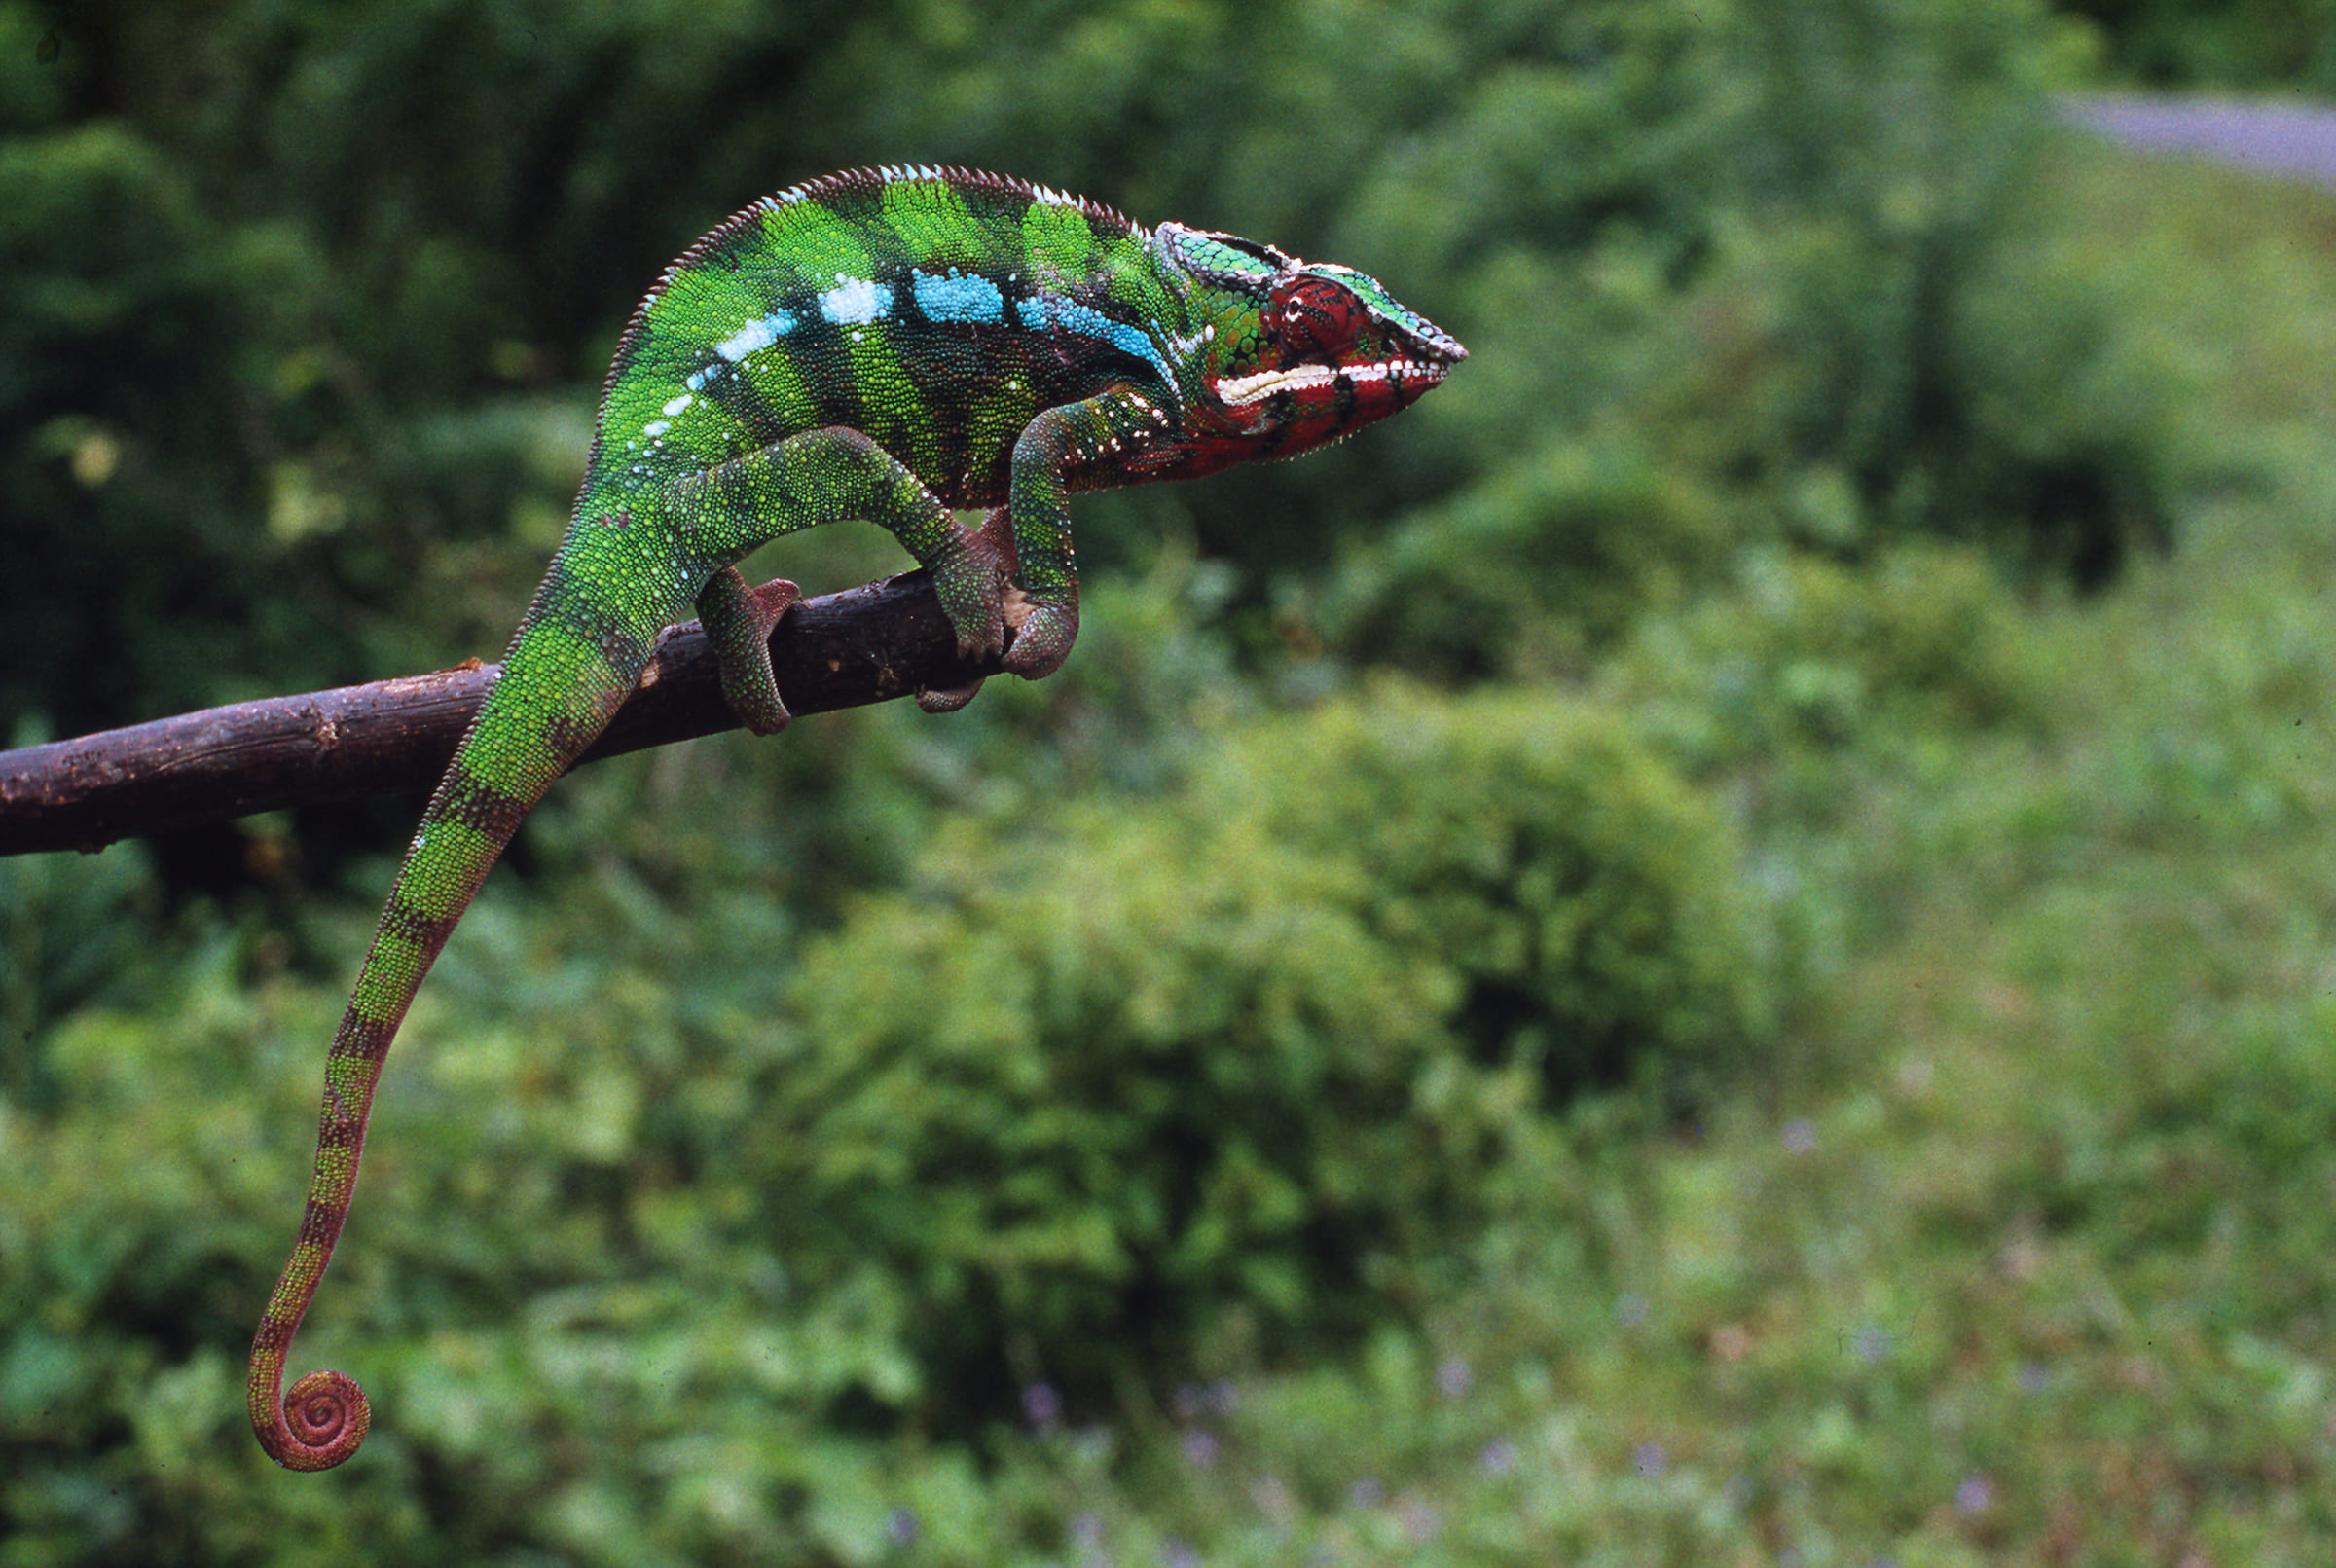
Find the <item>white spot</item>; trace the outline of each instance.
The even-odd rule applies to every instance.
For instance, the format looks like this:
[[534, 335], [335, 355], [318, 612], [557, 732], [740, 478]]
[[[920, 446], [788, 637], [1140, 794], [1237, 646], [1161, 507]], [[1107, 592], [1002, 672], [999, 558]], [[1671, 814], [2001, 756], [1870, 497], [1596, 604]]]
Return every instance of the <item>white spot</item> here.
[[661, 412], [668, 417], [679, 416], [695, 399], [689, 392], [684, 392], [664, 405]]
[[643, 434], [653, 439], [660, 437], [670, 428], [670, 421], [663, 419], [652, 421], [643, 427]]
[[882, 319], [891, 310], [891, 293], [889, 288], [870, 279], [838, 276], [838, 285], [818, 297], [821, 312], [828, 320], [838, 325], [862, 325]]
[[715, 345], [715, 352], [725, 359], [736, 362], [776, 343], [780, 337], [794, 328], [795, 318], [785, 310], [776, 310], [767, 315], [748, 321], [737, 333]]

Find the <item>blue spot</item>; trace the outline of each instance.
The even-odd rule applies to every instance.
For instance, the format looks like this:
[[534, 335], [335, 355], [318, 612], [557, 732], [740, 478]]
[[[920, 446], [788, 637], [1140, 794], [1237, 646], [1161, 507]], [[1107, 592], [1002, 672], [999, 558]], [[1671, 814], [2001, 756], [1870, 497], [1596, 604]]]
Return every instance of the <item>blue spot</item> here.
[[1026, 319], [1041, 326], [1111, 344], [1127, 353], [1153, 365], [1165, 380], [1173, 383], [1175, 378], [1157, 346], [1143, 330], [1115, 320], [1083, 304], [1058, 295], [1040, 294], [1025, 302], [1021, 310]]
[[997, 324], [1004, 318], [1004, 296], [994, 283], [978, 274], [941, 275], [920, 272], [912, 273], [914, 298], [927, 318], [936, 321], [957, 321]]

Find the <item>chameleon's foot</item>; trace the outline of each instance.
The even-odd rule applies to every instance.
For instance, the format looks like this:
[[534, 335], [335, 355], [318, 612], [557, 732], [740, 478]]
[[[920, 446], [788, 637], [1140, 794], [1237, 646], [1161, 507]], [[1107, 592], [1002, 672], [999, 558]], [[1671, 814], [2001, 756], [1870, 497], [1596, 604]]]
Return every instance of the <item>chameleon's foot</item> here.
[[1026, 679], [1039, 679], [1053, 674], [1065, 661], [1077, 638], [1079, 621], [1077, 583], [1041, 600], [1019, 592], [1013, 593], [1008, 614], [1015, 626], [1014, 636], [1003, 659], [1004, 669]]
[[715, 574], [700, 594], [699, 606], [703, 624], [715, 648], [723, 695], [729, 707], [751, 733], [775, 736], [792, 719], [780, 695], [770, 660], [768, 638], [789, 607], [803, 597], [794, 582], [777, 578], [750, 590], [733, 566]]
[[[979, 529], [962, 534], [963, 553], [935, 574], [945, 606], [959, 631], [959, 653], [967, 660], [999, 657], [1004, 670], [1029, 680], [1053, 674], [1065, 661], [1076, 639], [1078, 623], [1077, 580], [1040, 594], [1020, 587], [1021, 565], [1007, 507], [995, 508]], [[978, 616], [979, 636], [966, 635]]]
[[[943, 551], [928, 559], [937, 597], [956, 633], [959, 658], [977, 662], [995, 659], [1005, 650], [1013, 613], [1008, 604], [1009, 583], [1018, 566], [1005, 509], [997, 508], [979, 529], [957, 529]], [[965, 688], [967, 701], [974, 688]]]

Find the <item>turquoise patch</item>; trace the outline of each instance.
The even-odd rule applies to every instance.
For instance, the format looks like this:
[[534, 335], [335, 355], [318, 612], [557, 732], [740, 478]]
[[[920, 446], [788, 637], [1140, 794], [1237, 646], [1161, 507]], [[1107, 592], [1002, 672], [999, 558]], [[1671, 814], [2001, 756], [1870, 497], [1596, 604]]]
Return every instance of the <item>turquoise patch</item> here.
[[995, 284], [978, 274], [935, 274], [918, 271], [911, 275], [916, 304], [930, 320], [1000, 325], [1004, 318], [1004, 296]]
[[1106, 343], [1153, 365], [1167, 382], [1174, 383], [1175, 376], [1151, 339], [1138, 328], [1117, 321], [1081, 303], [1055, 295], [1039, 295], [1022, 304], [1022, 313], [1026, 321]]

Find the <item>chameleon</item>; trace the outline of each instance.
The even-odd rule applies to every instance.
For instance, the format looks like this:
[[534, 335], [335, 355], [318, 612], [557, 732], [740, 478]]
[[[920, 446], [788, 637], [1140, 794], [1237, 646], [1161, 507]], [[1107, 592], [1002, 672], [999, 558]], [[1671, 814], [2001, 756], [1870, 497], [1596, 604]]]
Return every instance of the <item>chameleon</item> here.
[[[789, 581], [748, 587], [736, 564], [773, 537], [833, 520], [875, 521], [928, 569], [966, 659], [1032, 680], [1061, 667], [1078, 632], [1078, 585], [1066, 502], [1074, 492], [1213, 473], [1313, 450], [1406, 407], [1443, 380], [1466, 349], [1360, 271], [1301, 261], [1270, 245], [1169, 222], [1149, 230], [1104, 205], [1007, 176], [953, 167], [893, 165], [829, 174], [765, 198], [730, 216], [673, 262], [631, 317], [614, 353], [572, 517], [490, 691], [420, 818], [327, 1054], [318, 1138], [304, 1219], [253, 1339], [247, 1393], [259, 1444], [285, 1468], [322, 1471], [350, 1457], [372, 1423], [367, 1396], [346, 1372], [313, 1370], [284, 1391], [286, 1362], [350, 1211], [374, 1089], [399, 1024], [462, 913], [531, 808], [602, 730], [640, 676], [657, 635], [696, 609], [716, 651], [724, 698], [748, 730], [771, 735], [789, 722], [769, 657], [768, 637], [800, 593]], [[916, 693], [921, 708], [946, 712], [973, 697], [979, 681]]]

